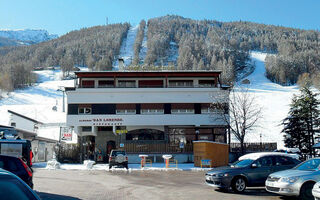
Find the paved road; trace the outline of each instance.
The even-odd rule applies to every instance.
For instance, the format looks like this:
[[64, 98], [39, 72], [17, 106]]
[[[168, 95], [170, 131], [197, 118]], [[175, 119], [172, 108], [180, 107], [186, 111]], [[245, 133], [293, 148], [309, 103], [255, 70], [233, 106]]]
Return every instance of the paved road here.
[[177, 171], [149, 171], [125, 172], [87, 171], [53, 170], [35, 169], [34, 176], [34, 188], [43, 200], [58, 200], [62, 199], [73, 200], [79, 199], [98, 200], [132, 200], [140, 199], [165, 200], [169, 199], [180, 200], [213, 200], [211, 199], [220, 200], [249, 200], [253, 199], [262, 200], [270, 200], [283, 199], [281, 197], [268, 193], [262, 188], [248, 189], [246, 193], [241, 195], [232, 193], [227, 193], [216, 191], [204, 184], [204, 176], [205, 172]]

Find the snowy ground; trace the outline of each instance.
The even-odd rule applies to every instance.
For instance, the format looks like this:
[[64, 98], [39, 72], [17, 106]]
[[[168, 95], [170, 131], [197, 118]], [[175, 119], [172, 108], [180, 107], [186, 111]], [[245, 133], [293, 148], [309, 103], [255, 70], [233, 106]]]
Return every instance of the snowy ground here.
[[263, 118], [259, 121], [259, 126], [254, 128], [247, 136], [246, 140], [252, 142], [260, 142], [260, 133], [261, 135], [261, 142], [278, 142], [278, 147], [282, 147], [284, 145], [283, 140], [283, 134], [280, 133], [283, 127], [281, 124], [282, 120], [286, 117], [289, 110], [289, 105], [294, 94], [298, 94], [299, 90], [298, 86], [282, 86], [278, 84], [272, 82], [264, 76], [266, 71], [264, 63], [267, 53], [251, 52], [251, 59], [255, 62], [256, 66], [254, 72], [244, 79], [251, 80], [249, 85], [240, 85], [240, 87], [248, 87], [249, 91], [253, 93], [256, 98], [258, 99], [258, 103], [263, 107]]
[[[146, 165], [147, 166], [142, 169], [140, 164], [129, 164], [129, 168], [128, 171], [169, 171], [173, 170], [184, 171], [206, 171], [211, 169], [213, 168], [206, 168], [194, 167], [194, 163], [188, 163], [178, 164], [178, 166], [174, 165], [170, 166], [170, 168], [165, 168], [165, 164], [163, 163], [154, 163], [151, 166], [150, 164]], [[60, 167], [61, 170], [95, 170], [116, 171], [127, 171], [127, 169], [123, 168], [118, 168], [114, 167], [109, 170], [109, 165], [107, 164], [95, 164], [92, 169], [88, 169], [84, 164], [61, 164]], [[41, 163], [34, 163], [32, 168], [48, 169], [46, 164], [47, 163], [43, 162]]]
[[[120, 49], [120, 53], [119, 58], [123, 58], [125, 66], [129, 66], [133, 60], [134, 54], [133, 48], [137, 32], [139, 28], [139, 25], [133, 27], [132, 28], [131, 26], [128, 32], [127, 37], [123, 42]], [[114, 67], [118, 68], [119, 66], [119, 65], [118, 61], [115, 61]]]
[[141, 47], [139, 54], [139, 57], [140, 61], [144, 62], [145, 56], [146, 58], [147, 50], [147, 32], [148, 30], [146, 25], [144, 32], [144, 36]]

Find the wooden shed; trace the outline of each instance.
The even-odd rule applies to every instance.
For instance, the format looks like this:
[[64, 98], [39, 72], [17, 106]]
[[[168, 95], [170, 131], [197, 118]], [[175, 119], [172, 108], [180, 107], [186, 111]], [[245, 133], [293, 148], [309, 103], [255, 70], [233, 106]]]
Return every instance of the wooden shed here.
[[211, 160], [212, 167], [225, 166], [228, 164], [229, 158], [229, 145], [224, 143], [220, 143], [211, 141], [195, 141], [193, 142], [194, 160], [194, 166], [197, 167], [201, 167], [201, 160]]

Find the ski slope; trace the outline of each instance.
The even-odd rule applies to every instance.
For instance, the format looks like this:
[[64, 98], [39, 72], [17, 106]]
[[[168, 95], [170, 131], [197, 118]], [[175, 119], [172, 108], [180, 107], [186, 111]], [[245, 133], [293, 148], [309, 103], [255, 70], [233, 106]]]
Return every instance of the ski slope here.
[[[126, 39], [125, 38], [122, 44], [121, 43], [119, 58], [123, 58], [125, 66], [126, 66], [130, 65], [132, 61], [134, 56], [134, 52], [133, 50], [134, 44], [138, 29], [139, 29], [139, 25], [132, 27], [128, 30], [128, 33]], [[119, 68], [119, 65], [118, 60], [116, 60], [114, 66], [115, 68]]]
[[282, 86], [278, 84], [272, 82], [266, 78], [265, 73], [266, 72], [264, 63], [265, 59], [268, 54], [264, 53], [256, 52], [250, 52], [251, 59], [255, 64], [255, 69], [252, 74], [243, 79], [248, 79], [251, 83], [247, 85], [241, 84], [240, 80], [237, 87], [244, 87], [248, 89], [254, 95], [258, 102], [257, 102], [263, 109], [262, 115], [263, 115], [262, 119], [258, 122], [258, 126], [254, 128], [248, 133], [246, 137], [246, 141], [251, 142], [260, 142], [260, 134], [261, 136], [261, 142], [277, 142], [279, 147], [284, 147], [283, 138], [283, 134], [280, 133], [283, 128], [281, 124], [282, 120], [286, 117], [289, 110], [289, 106], [291, 102], [293, 95], [299, 93], [299, 89], [297, 85], [291, 86]]

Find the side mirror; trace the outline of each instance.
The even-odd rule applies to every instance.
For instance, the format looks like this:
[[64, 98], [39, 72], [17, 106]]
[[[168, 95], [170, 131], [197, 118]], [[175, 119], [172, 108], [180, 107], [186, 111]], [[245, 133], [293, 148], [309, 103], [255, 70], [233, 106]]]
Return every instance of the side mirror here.
[[253, 168], [257, 168], [257, 164], [254, 163], [250, 166]]

